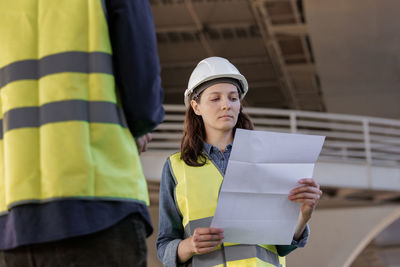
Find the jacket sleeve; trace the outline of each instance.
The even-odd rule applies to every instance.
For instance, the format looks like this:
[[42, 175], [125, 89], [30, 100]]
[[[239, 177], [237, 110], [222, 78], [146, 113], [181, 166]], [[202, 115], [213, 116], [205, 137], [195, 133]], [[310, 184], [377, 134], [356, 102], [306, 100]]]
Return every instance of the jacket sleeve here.
[[160, 187], [159, 204], [159, 230], [156, 245], [159, 259], [160, 259], [165, 267], [185, 266], [179, 264], [177, 253], [178, 246], [184, 237], [184, 229], [182, 223], [182, 218], [175, 203], [176, 203], [174, 193], [176, 184], [170, 167], [170, 161], [168, 159], [163, 168]]
[[160, 69], [155, 32], [152, 13], [148, 0], [106, 0], [106, 14], [108, 22], [110, 38], [113, 52], [113, 58], [114, 72], [119, 95], [127, 122], [129, 128], [134, 137], [139, 137], [153, 130], [158, 124], [162, 122], [164, 115], [164, 111], [162, 104], [164, 96], [161, 84]]
[[278, 255], [282, 257], [287, 255], [297, 248], [299, 247], [303, 247], [307, 244], [309, 235], [310, 235], [310, 229], [308, 225], [309, 224], [307, 224], [305, 229], [302, 234], [299, 240], [300, 241], [292, 240], [292, 243], [289, 245], [276, 245]]

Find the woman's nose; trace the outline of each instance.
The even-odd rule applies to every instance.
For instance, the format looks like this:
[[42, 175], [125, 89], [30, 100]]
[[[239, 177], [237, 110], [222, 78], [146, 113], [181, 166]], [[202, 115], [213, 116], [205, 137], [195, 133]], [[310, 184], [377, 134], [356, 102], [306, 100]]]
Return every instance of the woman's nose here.
[[230, 109], [231, 105], [231, 104], [228, 98], [223, 98], [221, 102], [223, 103], [221, 103], [222, 105], [222, 109]]

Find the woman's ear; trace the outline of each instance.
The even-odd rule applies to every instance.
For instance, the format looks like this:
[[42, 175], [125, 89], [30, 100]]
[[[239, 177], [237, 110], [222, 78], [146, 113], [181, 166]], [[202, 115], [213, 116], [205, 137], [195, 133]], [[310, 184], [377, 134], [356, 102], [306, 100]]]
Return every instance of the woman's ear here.
[[199, 105], [198, 102], [194, 101], [196, 100], [191, 100], [190, 104], [195, 114], [200, 116], [201, 114], [199, 109]]

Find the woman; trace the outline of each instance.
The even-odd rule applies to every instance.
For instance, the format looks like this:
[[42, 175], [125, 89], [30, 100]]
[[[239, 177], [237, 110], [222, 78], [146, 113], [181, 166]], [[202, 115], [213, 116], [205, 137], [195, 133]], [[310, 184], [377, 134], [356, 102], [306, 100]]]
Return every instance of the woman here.
[[236, 128], [254, 129], [250, 119], [242, 110], [241, 101], [247, 92], [248, 86], [245, 78], [226, 58], [212, 57], [202, 60], [197, 66], [190, 77], [188, 88], [185, 92], [185, 104], [187, 108], [185, 120], [184, 133], [181, 145], [181, 152], [170, 156], [164, 166], [160, 191], [160, 201], [159, 232], [157, 240], [157, 248], [159, 257], [165, 266], [191, 265], [196, 266], [285, 266], [285, 256], [297, 247], [304, 247], [309, 234], [307, 223], [322, 193], [313, 178], [304, 178], [299, 180], [300, 186], [293, 189], [288, 197], [291, 201], [301, 203], [301, 216], [291, 245], [246, 245], [223, 243], [223, 229], [208, 227], [215, 212], [219, 191], [227, 165]]

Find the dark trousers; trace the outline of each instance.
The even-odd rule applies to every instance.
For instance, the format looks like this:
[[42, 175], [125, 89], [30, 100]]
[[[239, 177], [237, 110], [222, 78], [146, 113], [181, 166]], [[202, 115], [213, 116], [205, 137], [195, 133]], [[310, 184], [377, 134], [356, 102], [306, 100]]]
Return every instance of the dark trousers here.
[[85, 267], [100, 267], [104, 266], [117, 267], [133, 266], [142, 267], [146, 267], [146, 231], [145, 224], [140, 215], [132, 214], [110, 228], [93, 234], [77, 237], [55, 242], [23, 246], [15, 249], [4, 251], [0, 251], [0, 267]]

